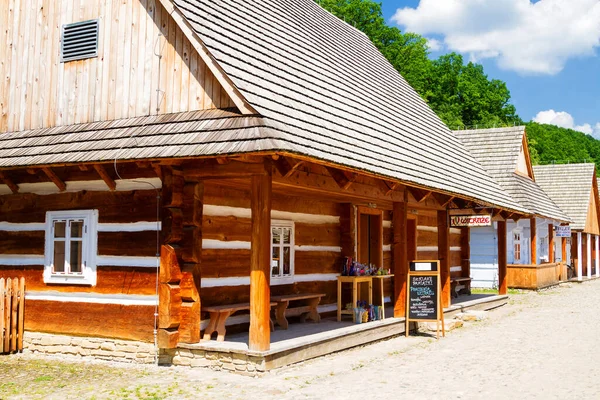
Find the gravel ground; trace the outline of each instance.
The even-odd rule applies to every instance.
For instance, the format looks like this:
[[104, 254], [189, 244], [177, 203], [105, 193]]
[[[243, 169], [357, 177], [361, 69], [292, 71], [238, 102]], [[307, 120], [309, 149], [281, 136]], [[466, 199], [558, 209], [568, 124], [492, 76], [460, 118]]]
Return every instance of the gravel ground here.
[[0, 398], [13, 399], [45, 398], [54, 399], [112, 399], [116, 398], [151, 399], [233, 398], [238, 399], [396, 399], [402, 397], [412, 399], [495, 399], [516, 398], [565, 399], [600, 398], [600, 391], [593, 366], [600, 357], [600, 314], [594, 304], [600, 304], [600, 280], [578, 284], [570, 284], [537, 293], [513, 294], [509, 305], [489, 313], [484, 321], [467, 323], [438, 341], [426, 334], [406, 338], [402, 337], [320, 358], [271, 372], [260, 378], [251, 378], [227, 373], [177, 367], [136, 366], [126, 364], [42, 357], [24, 354], [0, 357]]

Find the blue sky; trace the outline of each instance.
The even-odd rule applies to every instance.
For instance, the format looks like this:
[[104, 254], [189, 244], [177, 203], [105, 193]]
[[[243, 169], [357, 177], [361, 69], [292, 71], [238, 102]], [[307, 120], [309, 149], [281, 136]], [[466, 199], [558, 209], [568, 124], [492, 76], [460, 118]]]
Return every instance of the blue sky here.
[[525, 120], [535, 119], [539, 121], [576, 129], [600, 138], [600, 15], [600, 2], [596, 0], [541, 0], [534, 2], [523, 0], [377, 0], [382, 2], [384, 15], [388, 24], [397, 26], [403, 31], [411, 31], [419, 33], [431, 40], [432, 48], [440, 47], [438, 51], [432, 51], [432, 58], [451, 51], [457, 51], [469, 59], [481, 63], [489, 77], [500, 79], [506, 82], [519, 115]]

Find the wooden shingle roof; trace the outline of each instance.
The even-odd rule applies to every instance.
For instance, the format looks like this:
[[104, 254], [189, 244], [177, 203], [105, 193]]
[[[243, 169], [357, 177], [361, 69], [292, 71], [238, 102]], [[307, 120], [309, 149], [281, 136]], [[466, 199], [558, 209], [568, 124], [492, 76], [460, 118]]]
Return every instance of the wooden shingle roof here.
[[516, 173], [518, 160], [525, 133], [525, 126], [517, 126], [515, 127], [482, 129], [474, 130], [463, 130], [453, 131], [456, 135], [490, 175], [518, 202], [537, 216], [569, 223], [570, 218], [540, 187], [536, 182], [529, 177]]
[[10, 133], [0, 135], [0, 167], [12, 167], [44, 164], [85, 162], [130, 159], [139, 159], [196, 156], [207, 154], [215, 154], [246, 151], [248, 142], [252, 142], [252, 148], [266, 147], [271, 148], [271, 129], [266, 127], [259, 116], [242, 115], [232, 110], [214, 110], [208, 110], [63, 126]]
[[265, 124], [281, 133], [276, 143], [277, 149], [298, 153], [348, 167], [463, 196], [508, 209], [528, 212], [495, 183], [437, 116], [383, 56], [364, 34], [324, 10], [314, 0], [225, 0], [216, 2], [207, 0], [173, 0], [175, 6], [246, 100], [264, 118]]
[[577, 230], [582, 230], [585, 228], [593, 182], [595, 169], [595, 164], [591, 163], [584, 164], [557, 164], [534, 166], [534, 171], [537, 182], [540, 186], [561, 208], [574, 221], [571, 225], [572, 229]]

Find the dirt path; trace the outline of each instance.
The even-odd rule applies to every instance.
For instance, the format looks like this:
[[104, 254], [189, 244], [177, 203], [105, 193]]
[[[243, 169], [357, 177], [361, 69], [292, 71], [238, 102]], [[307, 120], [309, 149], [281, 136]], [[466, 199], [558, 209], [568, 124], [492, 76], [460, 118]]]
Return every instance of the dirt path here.
[[54, 358], [23, 355], [0, 357], [0, 398], [103, 399], [125, 398], [158, 399], [226, 398], [241, 399], [330, 399], [334, 398], [355, 399], [437, 398], [441, 399], [560, 398], [598, 398], [600, 393], [594, 366], [600, 355], [600, 314], [594, 304], [600, 304], [600, 280], [534, 293], [520, 294], [511, 296], [511, 304], [493, 312], [484, 321], [468, 323], [463, 328], [453, 331], [440, 341], [424, 336], [406, 338], [402, 337], [324, 357], [272, 372], [260, 378], [252, 378], [198, 369], [146, 366], [90, 361], [65, 361]]

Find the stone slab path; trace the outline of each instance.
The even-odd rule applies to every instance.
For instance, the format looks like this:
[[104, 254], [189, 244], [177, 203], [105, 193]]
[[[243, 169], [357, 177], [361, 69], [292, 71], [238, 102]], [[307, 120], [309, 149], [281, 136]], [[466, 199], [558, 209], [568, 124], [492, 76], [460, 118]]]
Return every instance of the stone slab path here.
[[509, 305], [491, 312], [481, 321], [470, 321], [438, 341], [427, 333], [407, 338], [401, 337], [309, 361], [269, 373], [259, 379], [226, 373], [179, 367], [140, 366], [92, 361], [76, 361], [23, 354], [0, 358], [0, 398], [75, 398], [102, 399], [106, 398], [185, 399], [199, 398], [266, 399], [483, 399], [529, 398], [538, 399], [587, 399], [600, 398], [600, 372], [596, 366], [600, 356], [600, 280], [578, 284], [570, 284], [537, 293], [513, 294]]

